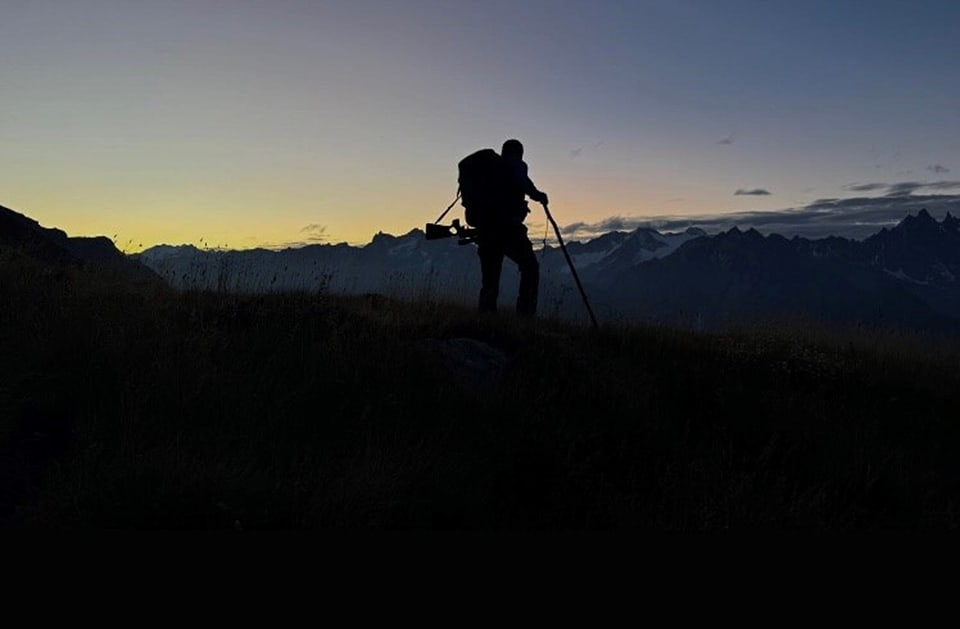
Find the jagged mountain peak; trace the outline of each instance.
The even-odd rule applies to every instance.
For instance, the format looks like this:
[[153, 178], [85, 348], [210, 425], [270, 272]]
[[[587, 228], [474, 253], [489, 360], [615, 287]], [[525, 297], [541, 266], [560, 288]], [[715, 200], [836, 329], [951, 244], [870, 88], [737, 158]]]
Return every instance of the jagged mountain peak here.
[[947, 212], [946, 215], [941, 223], [944, 229], [950, 232], [956, 233], [960, 232], [960, 219], [956, 218], [949, 212]]
[[397, 236], [381, 231], [374, 234], [369, 245], [375, 245], [381, 243], [390, 243], [395, 241], [399, 238]]
[[916, 215], [908, 215], [903, 219], [900, 222], [895, 229], [906, 228], [906, 229], [915, 228], [924, 228], [936, 225], [939, 223], [930, 215], [926, 208], [922, 208]]
[[892, 239], [905, 239], [911, 241], [921, 239], [925, 244], [946, 239], [951, 242], [956, 236], [960, 235], [960, 221], [948, 212], [942, 221], [937, 222], [924, 207], [915, 215], [908, 215], [903, 219], [892, 229], [884, 229], [867, 239], [869, 241], [874, 240], [888, 241]]
[[567, 244], [572, 250], [576, 250], [580, 253], [595, 253], [611, 251], [620, 246], [630, 236], [630, 232], [614, 231], [600, 235], [585, 242], [573, 241]]
[[401, 241], [412, 239], [422, 240], [425, 236], [424, 231], [418, 228], [414, 228], [406, 233], [399, 235], [392, 234], [381, 231], [374, 235], [367, 247], [374, 246], [392, 246], [397, 244]]
[[624, 239], [624, 244], [628, 243], [637, 245], [643, 248], [652, 249], [660, 248], [666, 246], [662, 239], [662, 235], [657, 230], [650, 228], [637, 228]]
[[717, 235], [718, 238], [731, 238], [739, 240], [748, 240], [753, 241], [766, 239], [759, 231], [752, 227], [745, 230], [740, 229], [739, 226], [733, 226], [728, 230]]

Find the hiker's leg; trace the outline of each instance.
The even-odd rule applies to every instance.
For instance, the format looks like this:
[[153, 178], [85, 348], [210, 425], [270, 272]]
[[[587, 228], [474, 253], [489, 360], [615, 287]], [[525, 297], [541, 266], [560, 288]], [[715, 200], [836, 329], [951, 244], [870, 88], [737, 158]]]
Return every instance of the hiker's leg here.
[[478, 253], [480, 260], [482, 277], [478, 308], [480, 312], [496, 312], [501, 271], [504, 253], [500, 243], [492, 239], [478, 239]]
[[517, 264], [520, 274], [520, 283], [516, 309], [518, 314], [524, 316], [535, 316], [538, 302], [539, 270], [539, 263], [532, 248], [532, 244], [526, 234], [526, 229], [524, 228], [514, 233], [507, 244], [506, 255]]

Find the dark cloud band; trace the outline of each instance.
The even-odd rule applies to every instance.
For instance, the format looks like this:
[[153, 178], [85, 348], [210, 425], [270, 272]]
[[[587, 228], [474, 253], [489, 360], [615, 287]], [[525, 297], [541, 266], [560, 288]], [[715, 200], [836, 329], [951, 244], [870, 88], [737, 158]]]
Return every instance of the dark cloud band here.
[[930, 195], [863, 197], [843, 199], [820, 199], [804, 207], [774, 211], [742, 212], [710, 216], [678, 217], [674, 216], [640, 217], [615, 216], [593, 223], [578, 222], [566, 226], [562, 232], [572, 239], [586, 240], [610, 231], [629, 231], [643, 227], [656, 229], [663, 232], [681, 231], [694, 226], [710, 233], [725, 231], [735, 226], [744, 229], [754, 228], [764, 233], [777, 233], [787, 237], [798, 236], [817, 238], [833, 235], [859, 239], [872, 235], [884, 227], [893, 227], [907, 215], [925, 208], [937, 218], [949, 212], [960, 216], [960, 194], [954, 195]]
[[858, 192], [884, 192], [889, 196], [899, 196], [910, 195], [920, 191], [936, 191], [951, 190], [960, 188], [960, 181], [936, 181], [934, 182], [901, 182], [889, 184], [884, 183], [851, 184], [844, 187], [846, 190]]

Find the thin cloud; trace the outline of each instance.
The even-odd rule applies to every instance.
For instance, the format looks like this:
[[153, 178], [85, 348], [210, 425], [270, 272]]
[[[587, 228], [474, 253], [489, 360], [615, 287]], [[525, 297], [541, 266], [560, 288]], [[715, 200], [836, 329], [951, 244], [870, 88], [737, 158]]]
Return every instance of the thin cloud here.
[[937, 190], [935, 191], [950, 190], [960, 188], [960, 181], [938, 181], [936, 182], [905, 182], [893, 184], [889, 187], [888, 196], [897, 196], [910, 195], [917, 191], [924, 190], [930, 191]]
[[950, 170], [940, 164], [935, 164], [927, 167], [928, 171], [938, 174], [945, 174], [950, 172]]
[[630, 230], [635, 229], [635, 224], [631, 219], [620, 216], [615, 216], [606, 218], [595, 224], [598, 228], [604, 232]]
[[937, 182], [934, 182], [922, 185], [922, 188], [928, 190], [950, 190], [960, 188], [960, 181], [941, 181]]
[[[570, 151], [571, 158], [577, 158], [581, 156], [584, 150], [585, 146], [580, 146]], [[605, 144], [605, 140], [601, 140], [596, 142], [591, 146], [595, 150], [601, 148]]]
[[299, 230], [301, 237], [294, 240], [263, 242], [261, 238], [253, 236], [247, 237], [247, 240], [259, 242], [257, 248], [261, 249], [272, 250], [297, 249], [313, 245], [320, 245], [329, 243], [331, 239], [327, 226], [322, 224], [314, 223], [305, 226]]
[[319, 224], [308, 224], [300, 230], [300, 234], [307, 234], [304, 242], [309, 243], [320, 243], [327, 242], [329, 238], [327, 234], [327, 226]]
[[581, 221], [568, 224], [568, 225], [561, 227], [561, 232], [571, 236], [583, 234], [588, 234], [597, 235], [617, 231], [632, 231], [646, 219], [631, 218], [619, 216], [611, 216], [594, 223], [589, 223]]
[[772, 193], [765, 189], [756, 188], [758, 189], [738, 189], [734, 194], [734, 196], [768, 196], [772, 194]]
[[730, 134], [730, 135], [723, 139], [717, 142], [717, 144], [722, 145], [731, 145], [733, 144], [735, 140], [735, 136], [734, 134]]
[[887, 183], [851, 184], [844, 187], [845, 190], [860, 192], [877, 192], [881, 191], [885, 192], [887, 196], [907, 196], [919, 191], [937, 191], [952, 190], [960, 187], [960, 181], [942, 181], [928, 182], [906, 181], [907, 182]]
[[862, 192], [884, 190], [888, 188], [890, 184], [878, 183], [868, 183], [866, 184], [851, 184], [844, 187], [845, 190]]
[[889, 186], [887, 193], [888, 196], [898, 196], [911, 195], [916, 191], [924, 187], [924, 184], [920, 182], [901, 182]]

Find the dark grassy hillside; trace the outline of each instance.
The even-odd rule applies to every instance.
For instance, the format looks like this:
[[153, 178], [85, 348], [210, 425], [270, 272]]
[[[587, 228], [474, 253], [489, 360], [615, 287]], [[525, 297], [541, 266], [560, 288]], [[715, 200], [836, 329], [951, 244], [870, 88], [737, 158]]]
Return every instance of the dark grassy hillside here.
[[468, 310], [449, 306], [302, 294], [245, 297], [208, 293], [177, 293], [150, 286], [134, 288], [75, 270], [43, 266], [8, 251], [0, 254], [0, 517], [7, 526], [264, 528], [285, 527], [451, 527], [490, 528], [656, 527], [665, 529], [956, 527], [960, 480], [960, 372], [955, 349], [933, 339], [795, 326], [710, 335], [643, 326], [592, 331], [551, 321], [524, 322], [508, 316], [479, 318]]

